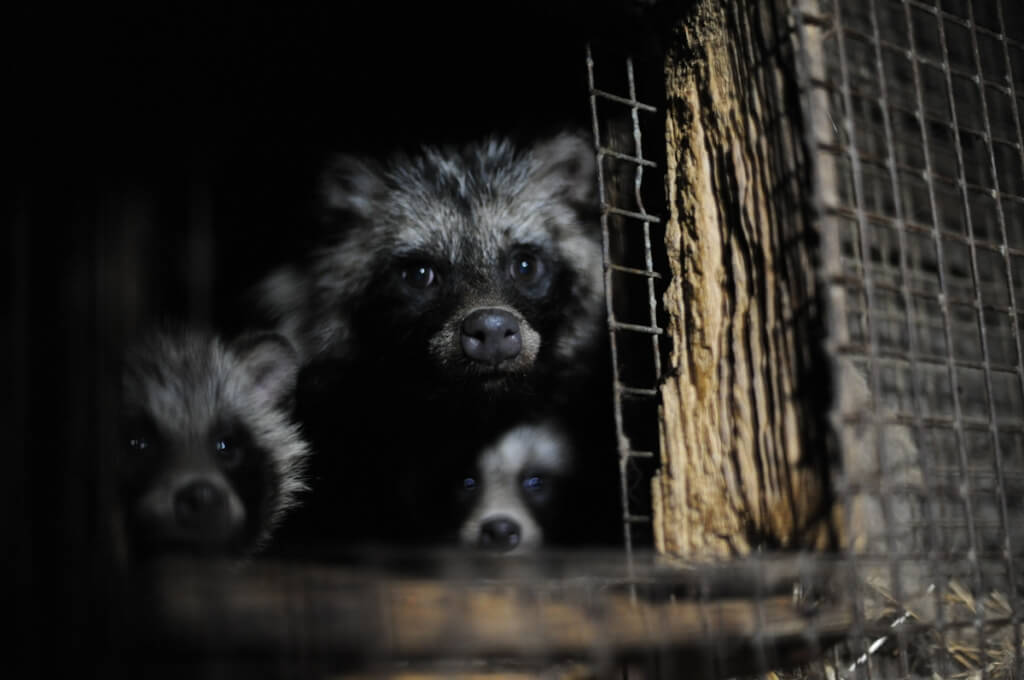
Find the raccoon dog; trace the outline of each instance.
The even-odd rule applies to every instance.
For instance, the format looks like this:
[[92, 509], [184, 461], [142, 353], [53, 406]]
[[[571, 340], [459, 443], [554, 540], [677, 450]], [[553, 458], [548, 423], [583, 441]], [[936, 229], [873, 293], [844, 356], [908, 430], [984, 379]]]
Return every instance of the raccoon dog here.
[[456, 492], [459, 505], [465, 514], [458, 528], [458, 541], [460, 545], [500, 552], [521, 553], [537, 549], [545, 542], [545, 529], [562, 519], [556, 509], [571, 499], [566, 497], [568, 478], [572, 470], [572, 448], [566, 433], [553, 422], [518, 426], [506, 432], [481, 452], [472, 469], [460, 481]]
[[608, 400], [604, 291], [594, 152], [585, 137], [563, 133], [524, 147], [496, 137], [458, 148], [426, 148], [379, 162], [348, 156], [336, 157], [323, 175], [321, 189], [325, 242], [304, 263], [275, 272], [258, 287], [260, 302], [280, 332], [293, 340], [304, 360], [298, 407], [305, 427], [319, 454], [314, 461], [318, 490], [288, 528], [300, 541], [406, 541], [410, 526], [399, 502], [380, 502], [403, 494], [395, 470], [413, 470], [427, 480], [438, 458], [456, 459], [514, 425], [575, 409], [594, 415], [593, 396]]
[[465, 403], [511, 395], [535, 397], [572, 376], [591, 371], [603, 338], [604, 299], [593, 149], [583, 137], [565, 133], [524, 148], [497, 138], [459, 148], [427, 148], [414, 155], [399, 155], [382, 164], [348, 156], [337, 157], [322, 178], [322, 200], [329, 239], [304, 266], [279, 270], [260, 285], [262, 304], [285, 335], [293, 339], [305, 361], [329, 359], [347, 361], [393, 390], [405, 386], [414, 398], [425, 395], [466, 396]]
[[446, 451], [446, 455], [414, 472], [416, 488], [408, 496], [406, 511], [422, 542], [431, 545], [457, 545], [492, 553], [520, 555], [545, 547], [614, 545], [620, 538], [621, 528], [617, 515], [615, 467], [595, 457], [580, 455], [579, 441], [558, 418], [522, 422], [492, 437], [472, 452]]
[[250, 334], [228, 344], [205, 332], [181, 329], [155, 331], [127, 353], [122, 376], [122, 453], [118, 463], [122, 510], [130, 551], [141, 556], [168, 551], [247, 556], [262, 547], [286, 511], [296, 503], [297, 494], [305, 488], [303, 472], [309, 450], [296, 424], [290, 420], [289, 409], [298, 371], [297, 356], [285, 339], [276, 334]]

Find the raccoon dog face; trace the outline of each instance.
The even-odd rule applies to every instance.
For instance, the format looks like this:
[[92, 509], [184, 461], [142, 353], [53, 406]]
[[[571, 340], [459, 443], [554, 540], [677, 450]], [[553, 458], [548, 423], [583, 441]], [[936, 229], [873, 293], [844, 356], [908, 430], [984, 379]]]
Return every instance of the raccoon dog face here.
[[305, 358], [375, 358], [406, 378], [411, 372], [464, 386], [467, 379], [486, 388], [539, 375], [554, 376], [579, 367], [580, 358], [598, 342], [604, 309], [600, 232], [597, 226], [594, 153], [584, 138], [563, 134], [523, 150], [504, 140], [493, 139], [457, 150], [429, 148], [414, 156], [399, 156], [382, 165], [346, 156], [336, 159], [323, 179], [323, 201], [335, 240], [317, 253], [307, 271], [283, 269], [264, 283], [261, 296], [285, 333], [295, 337]]
[[142, 554], [172, 550], [243, 555], [259, 548], [303, 487], [302, 473], [309, 450], [286, 411], [298, 370], [297, 357], [285, 339], [275, 334], [254, 334], [227, 345], [211, 335], [185, 330], [154, 333], [128, 353], [122, 377], [122, 450], [118, 466], [123, 509], [131, 546]]
[[502, 552], [522, 553], [536, 549], [545, 542], [545, 525], [558, 518], [557, 506], [568, 500], [562, 488], [570, 471], [571, 459], [570, 444], [564, 432], [552, 423], [520, 425], [507, 432], [480, 454], [474, 471], [461, 478], [457, 492], [465, 517], [459, 530], [459, 541], [461, 545]]

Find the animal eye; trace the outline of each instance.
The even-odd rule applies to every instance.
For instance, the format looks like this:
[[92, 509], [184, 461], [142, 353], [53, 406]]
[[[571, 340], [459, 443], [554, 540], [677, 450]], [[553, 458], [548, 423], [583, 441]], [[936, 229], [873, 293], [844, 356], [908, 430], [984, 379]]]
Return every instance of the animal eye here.
[[510, 276], [516, 282], [529, 285], [535, 283], [543, 277], [545, 273], [544, 261], [532, 253], [524, 251], [518, 251], [512, 254], [510, 266]]
[[404, 266], [401, 270], [401, 276], [404, 282], [412, 288], [421, 289], [425, 289], [436, 284], [437, 280], [437, 276], [433, 267], [427, 264], [421, 263], [414, 263]]
[[475, 478], [471, 477], [467, 477], [463, 479], [462, 486], [463, 490], [467, 492], [471, 492], [476, 490], [477, 486], [477, 482]]
[[538, 492], [544, 489], [545, 483], [543, 477], [536, 475], [532, 475], [523, 479], [522, 484], [523, 488], [528, 492]]
[[129, 415], [120, 423], [120, 431], [122, 436], [121, 445], [133, 455], [152, 455], [160, 444], [160, 438], [156, 429], [147, 417], [135, 415]]
[[221, 465], [228, 469], [234, 468], [241, 462], [243, 455], [243, 450], [230, 438], [221, 438], [215, 442], [214, 448], [217, 457]]

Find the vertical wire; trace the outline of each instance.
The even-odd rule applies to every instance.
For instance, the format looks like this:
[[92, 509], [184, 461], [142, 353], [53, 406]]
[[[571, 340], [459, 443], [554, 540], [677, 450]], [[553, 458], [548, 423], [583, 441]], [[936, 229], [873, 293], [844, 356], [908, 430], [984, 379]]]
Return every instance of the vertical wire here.
[[[1007, 29], [1003, 12], [1003, 6], [1000, 2], [996, 4], [1007, 82], [1010, 92], [1011, 106], [1016, 134], [1018, 156], [1021, 161], [1021, 171], [1024, 176], [1024, 137], [1020, 107], [1009, 52]], [[1010, 261], [1006, 251], [1009, 241], [1004, 217], [1001, 221], [1001, 235], [1003, 243], [1003, 253], [1007, 263], [1007, 282], [1009, 287], [1011, 334], [1015, 341], [1017, 352], [1017, 370], [1020, 387], [1024, 394], [1024, 351], [1022, 347], [1021, 330], [1017, 318], [1018, 310]], [[1017, 675], [1024, 676], [1024, 644], [1021, 637], [1021, 599], [1017, 598], [1016, 604], [1011, 599], [1011, 622], [1017, 670]], [[1012, 575], [1017, 573], [1008, 530], [1005, 549], [1008, 553], [1008, 563]], [[1001, 200], [998, 208], [1002, 210]], [[1007, 512], [1004, 504], [1003, 513]]]
[[[912, 413], [915, 442], [919, 442], [921, 429], [920, 414], [921, 402], [917, 391], [918, 361], [917, 340], [912, 321], [914, 306], [908, 283], [909, 275], [907, 263], [907, 230], [896, 166], [895, 142], [888, 104], [889, 100], [888, 83], [885, 74], [876, 0], [870, 0], [870, 19], [875, 57], [875, 69], [879, 84], [879, 96], [875, 101], [881, 110], [887, 152], [886, 159], [892, 193], [899, 250], [900, 288], [904, 308], [911, 374], [911, 398], [913, 406]], [[894, 535], [896, 528], [888, 493], [881, 493], [883, 514], [888, 530], [886, 534], [890, 557], [889, 565], [893, 582], [892, 595], [901, 607], [905, 607], [900, 558], [906, 556], [900, 554]], [[901, 627], [897, 632], [901, 670], [905, 678], [910, 676], [906, 635]], [[878, 450], [879, 468], [883, 480], [886, 476], [885, 453]], [[927, 466], [919, 460], [912, 463], [920, 466], [927, 485], [930, 481]]]
[[618, 351], [612, 295], [611, 245], [608, 221], [609, 207], [605, 190], [604, 161], [597, 110], [597, 99], [594, 76], [594, 61], [590, 44], [586, 48], [586, 61], [594, 143], [597, 161], [598, 186], [600, 206], [600, 221], [602, 233], [603, 265], [607, 319], [614, 381], [613, 393], [614, 416], [619, 460], [621, 509], [623, 518], [623, 533], [625, 548], [626, 568], [631, 601], [636, 602], [636, 592], [634, 580], [634, 562], [631, 525], [629, 520], [628, 471], [627, 467], [629, 446], [623, 430], [622, 399], [620, 388]]
[[[804, 127], [803, 143], [810, 180], [810, 195], [803, 201], [808, 221], [821, 235], [825, 250], [817, 266], [817, 280], [822, 286], [822, 312], [826, 329], [824, 348], [830, 375], [839, 375], [839, 362], [835, 334], [841, 323], [845, 323], [827, 299], [829, 287], [837, 284], [829, 283], [831, 267], [838, 265], [840, 256], [836, 242], [836, 226], [830, 227], [823, 222], [825, 211], [816, 124], [816, 107], [813, 95], [813, 79], [810, 71], [811, 57], [805, 17], [801, 5], [802, 0], [796, 0], [791, 7], [797, 38], [799, 56], [795, 61]], [[855, 596], [854, 589], [858, 588], [858, 559], [854, 551], [840, 545], [840, 550], [845, 550], [843, 563], [847, 589]], [[863, 642], [865, 635], [861, 599], [851, 595], [850, 604], [854, 635]], [[837, 405], [837, 393], [833, 382], [830, 396], [832, 403], [829, 410], [828, 421], [830, 428], [838, 435], [844, 426]], [[842, 500], [845, 511], [847, 535], [851, 522], [851, 500], [849, 490], [845, 489]], [[839, 669], [842, 665], [838, 644], [833, 649], [832, 669]]]
[[[937, 10], [936, 15], [942, 58], [942, 63], [949, 99], [958, 170], [957, 181], [960, 191], [971, 263], [971, 274], [975, 297], [973, 305], [981, 339], [982, 362], [989, 413], [989, 433], [992, 438], [996, 459], [1000, 461], [999, 442], [986, 332], [972, 216], [969, 207], [969, 194], [966, 175], [966, 164], [962, 146], [956, 105], [953, 101], [954, 93], [949, 61], [949, 56], [944, 17]], [[960, 465], [963, 477], [960, 488], [965, 503], [971, 549], [968, 554], [968, 561], [974, 571], [974, 589], [976, 600], [974, 623], [983, 660], [981, 664], [981, 678], [988, 678], [988, 665], [984, 662], [985, 650], [984, 628], [985, 612], [983, 597], [983, 580], [979, 560], [979, 547], [971, 494], [970, 468], [966, 450], [962, 448]], [[986, 143], [989, 147], [990, 157], [993, 153], [987, 115], [985, 114], [986, 134]], [[975, 79], [975, 84], [979, 86], [983, 112], [986, 107], [984, 96], [984, 85]], [[973, 21], [970, 30], [973, 44], [975, 39]], [[993, 180], [998, 188], [997, 178], [993, 175]], [[969, 7], [973, 16], [973, 7]]]
[[[853, 100], [850, 85], [850, 76], [840, 7], [841, 3], [836, 3], [833, 28], [836, 37], [841, 79], [840, 86], [845, 116], [843, 121], [847, 140], [846, 149], [853, 176], [855, 209], [860, 248], [861, 263], [867, 311], [865, 318], [868, 332], [869, 382], [872, 397], [870, 401], [870, 423], [874, 436], [874, 448], [877, 456], [883, 445], [881, 425], [877, 406], [880, 382], [878, 359], [878, 334], [876, 321], [878, 309], [875, 303], [874, 284], [869, 266], [870, 240], [864, 206], [865, 199], [859, 151], [856, 141], [856, 129], [853, 118]], [[868, 650], [865, 645], [863, 613], [857, 608], [856, 621], [863, 653], [867, 654]], [[865, 665], [868, 677], [872, 676], [870, 654]], [[884, 495], [879, 493], [884, 510], [888, 502]], [[844, 490], [849, 496], [851, 492], [847, 483]], [[848, 553], [852, 555], [854, 551], [851, 545]], [[848, 535], [848, 541], [852, 540], [852, 535]], [[879, 489], [871, 489], [877, 494]]]
[[[934, 175], [931, 150], [926, 132], [925, 108], [919, 62], [917, 58], [916, 40], [910, 3], [904, 2], [905, 18], [907, 24], [909, 49], [914, 82], [917, 114], [920, 122], [920, 132], [925, 166], [924, 175], [929, 197], [929, 207], [932, 218], [932, 237], [936, 249], [937, 269], [940, 290], [938, 300], [943, 317], [944, 342], [947, 356], [945, 362], [950, 380], [953, 405], [953, 428], [961, 463], [966, 460], [960, 401], [953, 356], [952, 323], [947, 302], [943, 246], [938, 220], [939, 214], [933, 179]], [[939, 582], [934, 590], [936, 613], [936, 622], [942, 648], [947, 649], [945, 610], [943, 595], [948, 589], [948, 580], [946, 574], [936, 566], [933, 566], [933, 576]], [[942, 656], [942, 663], [948, 676], [948, 660]], [[933, 518], [937, 509], [933, 504], [929, 504]], [[947, 98], [948, 107], [952, 108], [951, 92]], [[968, 518], [969, 532], [973, 529], [973, 522]], [[933, 539], [938, 544], [939, 536], [937, 530]], [[965, 511], [969, 515], [971, 508], [967, 507]]]
[[[1001, 197], [998, 171], [995, 161], [995, 152], [980, 53], [975, 27], [973, 3], [968, 2], [968, 12], [972, 49], [976, 70], [975, 80], [980, 92], [984, 130], [989, 152], [990, 169], [993, 177], [993, 196], [995, 200], [1001, 239], [1000, 253], [1003, 257], [1010, 305], [1009, 318], [1017, 352], [1017, 377], [1024, 395], [1024, 357], [1017, 325], [1016, 299], [1011, 261], [1007, 249], [1009, 244], [1004, 211]], [[1017, 574], [1014, 563], [1005, 488], [1005, 473], [992, 388], [989, 356], [980, 289], [977, 300], [981, 329], [984, 367], [989, 398], [990, 431], [994, 441], [994, 450], [1000, 518], [1003, 531], [1003, 550], [1006, 563], [1010, 593], [1017, 593]], [[1008, 58], [1001, 0], [996, 1], [1000, 24], [1000, 37], [1005, 57], [1016, 130], [1018, 134], [1018, 158], [1022, 157], [1020, 126], [1011, 68]], [[1016, 624], [1019, 619], [1018, 607], [1011, 600], [1011, 620], [1014, 632], [1015, 652], [1020, 657], [1020, 630]], [[973, 231], [971, 237], [973, 257]]]
[[[642, 200], [643, 155], [641, 134], [638, 111], [632, 58], [626, 59], [630, 99], [633, 103], [631, 110], [635, 155], [637, 160], [634, 188], [639, 213], [645, 217], [649, 217]], [[650, 228], [650, 221], [645, 219], [642, 224], [644, 243], [645, 269], [648, 275], [646, 279], [648, 294], [649, 326], [657, 329], [657, 303], [653, 278], [654, 269]], [[662, 376], [660, 353], [660, 339], [658, 333], [652, 333], [651, 337], [654, 368], [655, 385], [659, 384]]]

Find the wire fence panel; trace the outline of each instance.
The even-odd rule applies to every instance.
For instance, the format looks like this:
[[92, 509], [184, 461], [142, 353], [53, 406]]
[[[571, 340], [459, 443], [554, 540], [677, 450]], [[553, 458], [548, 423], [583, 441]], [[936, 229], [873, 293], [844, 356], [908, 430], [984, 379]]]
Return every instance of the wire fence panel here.
[[648, 490], [654, 461], [658, 458], [656, 424], [658, 386], [662, 375], [661, 336], [665, 333], [659, 322], [661, 269], [655, 255], [662, 246], [660, 219], [644, 206], [653, 194], [660, 202], [661, 169], [645, 150], [644, 131], [648, 134], [647, 147], [660, 141], [661, 126], [656, 106], [638, 99], [637, 74], [632, 57], [610, 58], [598, 68], [598, 52], [588, 46], [586, 60], [595, 151], [597, 156], [608, 326], [613, 366], [613, 400], [620, 474], [623, 534], [628, 561], [635, 547], [650, 546], [651, 505]]
[[[822, 190], [818, 196], [831, 310], [828, 342], [837, 364], [833, 420], [844, 450], [834, 486], [846, 509], [845, 548], [865, 577], [863, 625], [915, 621], [929, 630], [917, 636], [902, 632], [873, 650], [874, 639], [863, 630], [861, 660], [849, 669], [860, 675], [977, 674], [979, 678], [1021, 676], [1021, 580], [1024, 569], [1024, 447], [1024, 368], [1020, 324], [1022, 167], [1020, 44], [1006, 24], [1006, 5], [996, 2], [929, 2], [874, 0], [865, 2], [796, 3], [791, 12], [801, 27], [809, 62], [805, 100], [819, 106], [812, 133]], [[884, 663], [883, 644], [899, 648], [898, 662]]]
[[[586, 90], [597, 164], [620, 488], [607, 501], [620, 510], [625, 551], [551, 553], [493, 562], [455, 551], [361, 556], [350, 564], [165, 562], [126, 574], [111, 569], [100, 544], [114, 490], [103, 479], [117, 438], [115, 390], [103, 385], [107, 344], [118, 345], [153, 311], [209, 322], [225, 311], [214, 289], [224, 285], [223, 258], [250, 213], [222, 206], [251, 202], [246, 175], [220, 187], [213, 179], [227, 161], [184, 159], [146, 179], [129, 166], [55, 204], [49, 182], [27, 183], [11, 220], [11, 384], [25, 396], [12, 410], [14, 506], [34, 521], [16, 530], [20, 580], [38, 582], [29, 606], [41, 631], [62, 620], [58, 635], [24, 642], [43, 668], [63, 635], [113, 673], [179, 667], [216, 673], [324, 677], [345, 673], [456, 675], [548, 672], [550, 676], [844, 678], [1024, 678], [1024, 11], [1017, 0], [699, 0], [675, 9], [674, 64], [595, 40], [576, 70], [580, 112]], [[699, 336], [698, 285], [672, 287], [681, 273], [689, 284], [721, 285], [715, 341], [681, 350], [678, 335]], [[674, 379], [689, 387], [712, 374], [677, 431], [665, 427], [663, 396]], [[683, 546], [700, 529], [733, 561], [688, 563], [651, 549]], [[681, 104], [666, 88], [705, 67], [729, 87]], [[700, 187], [670, 146], [673, 129], [705, 163]], [[685, 450], [720, 488], [701, 487], [688, 466], [664, 466], [672, 448]], [[718, 245], [706, 270], [685, 246]], [[498, 77], [494, 95], [478, 105], [508, 101], [509, 86]], [[664, 541], [664, 524], [685, 518], [679, 540]], [[672, 318], [665, 301], [668, 289], [688, 314]], [[736, 522], [713, 524], [728, 504]], [[669, 503], [674, 481], [688, 488]], [[289, 215], [293, 202], [281, 200], [275, 211]], [[522, 99], [525, 113], [545, 99]], [[219, 212], [237, 214], [226, 228]], [[563, 89], [553, 77], [544, 93]], [[714, 353], [715, 367], [696, 364]], [[378, 135], [390, 141], [392, 121]]]

